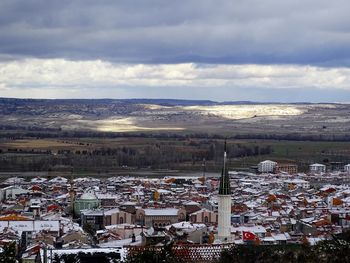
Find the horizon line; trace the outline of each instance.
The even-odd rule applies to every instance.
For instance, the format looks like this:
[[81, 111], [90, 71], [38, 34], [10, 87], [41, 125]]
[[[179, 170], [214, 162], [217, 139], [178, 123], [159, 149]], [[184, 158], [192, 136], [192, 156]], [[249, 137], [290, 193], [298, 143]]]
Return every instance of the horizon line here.
[[52, 101], [57, 100], [55, 101], [62, 100], [70, 101], [77, 100], [107, 100], [126, 101], [130, 100], [139, 101], [145, 100], [154, 101], [187, 101], [187, 102], [191, 101], [196, 102], [196, 101], [201, 102], [215, 103], [222, 104], [237, 103], [244, 104], [242, 103], [257, 104], [350, 104], [350, 102], [324, 101], [315, 102], [305, 101], [288, 102], [276, 101], [265, 101], [243, 100], [225, 100], [225, 101], [206, 99], [193, 99], [171, 98], [133, 98], [135, 97], [127, 98], [107, 98], [109, 97], [103, 98], [35, 98], [27, 97], [29, 98], [11, 97], [4, 97], [0, 96], [0, 99], [13, 100], [31, 100], [35, 101], [44, 100]]

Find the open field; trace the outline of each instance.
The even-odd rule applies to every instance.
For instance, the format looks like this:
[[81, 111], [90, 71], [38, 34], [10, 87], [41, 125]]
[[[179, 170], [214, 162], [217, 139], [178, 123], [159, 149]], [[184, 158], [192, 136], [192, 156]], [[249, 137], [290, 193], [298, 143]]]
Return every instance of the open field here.
[[75, 148], [76, 144], [73, 142], [68, 142], [56, 140], [44, 139], [24, 139], [22, 140], [0, 140], [0, 147], [3, 148], [7, 148], [28, 149], [43, 149], [47, 150], [63, 148], [71, 148], [71, 147]]
[[[222, 159], [223, 139], [208, 139], [150, 138], [128, 137], [126, 138], [75, 138], [53, 139], [29, 139], [22, 140], [4, 139], [0, 140], [0, 170], [5, 171], [27, 170], [31, 168], [40, 171], [69, 171], [82, 172], [133, 173], [137, 171], [149, 172], [151, 170], [165, 169], [187, 171], [202, 171], [203, 158], [205, 158], [207, 170], [216, 172], [220, 170]], [[228, 164], [231, 169], [247, 169], [263, 160], [269, 159], [280, 162], [296, 163], [302, 171], [306, 171], [309, 164], [316, 162], [327, 163], [334, 161], [350, 162], [350, 142], [329, 142], [268, 140], [228, 139], [228, 153], [229, 159]]]

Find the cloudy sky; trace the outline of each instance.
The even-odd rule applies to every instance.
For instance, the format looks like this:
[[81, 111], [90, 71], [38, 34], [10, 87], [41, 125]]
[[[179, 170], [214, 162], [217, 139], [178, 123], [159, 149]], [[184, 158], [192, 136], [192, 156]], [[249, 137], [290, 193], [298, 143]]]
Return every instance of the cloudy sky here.
[[85, 0], [78, 1], [66, 0], [0, 0], [0, 97], [43, 98], [168, 98], [226, 100], [274, 101], [287, 102], [307, 101], [314, 102], [350, 102], [350, 2], [346, 0], [325, 1], [321, 0], [212, 0], [180, 0], [176, 1], [160, 0], [111, 0], [107, 1]]

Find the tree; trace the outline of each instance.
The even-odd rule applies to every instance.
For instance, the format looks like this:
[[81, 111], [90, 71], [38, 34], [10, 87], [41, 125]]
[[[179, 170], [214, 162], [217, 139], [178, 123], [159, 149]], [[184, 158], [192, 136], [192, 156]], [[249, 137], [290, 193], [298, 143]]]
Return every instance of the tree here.
[[17, 243], [13, 242], [6, 245], [3, 247], [3, 251], [4, 252], [0, 253], [0, 263], [15, 263], [16, 261], [16, 244]]
[[129, 253], [127, 258], [126, 261], [128, 263], [182, 263], [183, 259], [175, 255], [173, 249], [173, 242], [169, 242], [169, 243], [158, 249], [154, 247], [144, 247], [140, 252], [136, 253]]

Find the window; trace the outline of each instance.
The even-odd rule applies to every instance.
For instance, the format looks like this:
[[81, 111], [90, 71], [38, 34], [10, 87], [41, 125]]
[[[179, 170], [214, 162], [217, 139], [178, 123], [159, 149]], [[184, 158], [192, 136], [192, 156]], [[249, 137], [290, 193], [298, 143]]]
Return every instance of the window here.
[[123, 224], [124, 222], [123, 217], [120, 217], [119, 222], [119, 224]]
[[206, 224], [207, 223], [209, 222], [208, 216], [205, 216], [204, 220]]

